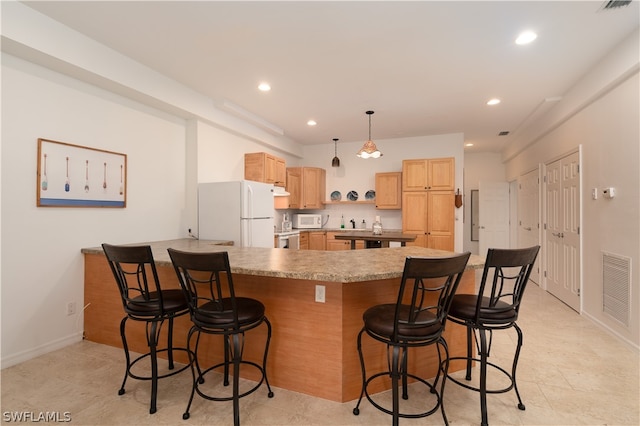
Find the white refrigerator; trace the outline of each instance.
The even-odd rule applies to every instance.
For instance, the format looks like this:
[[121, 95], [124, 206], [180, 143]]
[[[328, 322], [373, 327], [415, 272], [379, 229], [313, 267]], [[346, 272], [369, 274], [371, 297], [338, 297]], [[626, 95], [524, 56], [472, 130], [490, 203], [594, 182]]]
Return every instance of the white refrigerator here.
[[235, 246], [242, 247], [274, 247], [274, 185], [244, 180], [243, 181], [200, 183], [198, 189], [198, 211], [199, 239], [207, 240], [232, 240]]

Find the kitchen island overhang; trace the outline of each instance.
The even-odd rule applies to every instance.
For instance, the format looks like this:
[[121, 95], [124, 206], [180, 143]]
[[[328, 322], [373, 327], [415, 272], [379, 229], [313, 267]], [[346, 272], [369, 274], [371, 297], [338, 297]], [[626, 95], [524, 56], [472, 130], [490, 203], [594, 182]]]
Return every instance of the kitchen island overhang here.
[[[274, 327], [267, 367], [270, 383], [275, 386], [339, 402], [351, 401], [358, 397], [361, 387], [361, 374], [355, 339], [362, 326], [362, 314], [368, 308], [379, 303], [395, 303], [406, 257], [446, 257], [450, 252], [416, 247], [404, 247], [333, 252], [221, 246], [219, 241], [182, 239], [144, 243], [151, 245], [163, 288], [178, 288], [179, 284], [166, 250], [170, 247], [188, 251], [228, 251], [237, 295], [256, 298], [265, 305], [267, 315]], [[119, 324], [124, 314], [116, 286], [101, 247], [81, 249], [85, 259], [85, 339], [121, 348]], [[426, 377], [435, 376], [437, 356], [431, 347], [410, 354], [410, 368]], [[466, 333], [464, 328], [449, 321], [445, 335], [451, 356], [466, 355]], [[386, 366], [386, 351], [366, 338], [363, 343], [367, 366], [370, 371]], [[483, 268], [483, 259], [472, 255], [458, 290], [462, 293], [473, 293], [475, 286], [475, 270]], [[200, 354], [206, 354], [202, 365], [220, 361], [222, 357], [222, 342], [204, 335]], [[247, 334], [245, 357], [259, 360], [261, 346], [265, 340], [264, 330], [257, 329]], [[130, 339], [130, 349], [141, 353], [147, 351], [143, 325], [131, 323], [127, 331]], [[186, 339], [191, 323], [188, 316], [176, 319], [174, 333], [176, 344], [181, 335]], [[324, 286], [325, 303], [315, 301], [316, 285]], [[380, 391], [387, 389], [391, 383], [380, 382]], [[460, 363], [450, 367], [456, 371], [464, 366]], [[255, 379], [248, 368], [245, 378]]]

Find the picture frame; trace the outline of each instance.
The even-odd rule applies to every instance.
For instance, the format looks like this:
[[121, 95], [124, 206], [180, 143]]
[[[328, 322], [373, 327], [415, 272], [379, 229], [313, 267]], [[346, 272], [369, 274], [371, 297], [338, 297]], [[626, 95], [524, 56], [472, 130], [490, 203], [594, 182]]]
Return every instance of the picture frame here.
[[127, 158], [126, 154], [46, 139], [39, 137], [37, 152], [37, 180], [36, 203], [38, 207], [92, 207], [125, 208], [127, 197]]

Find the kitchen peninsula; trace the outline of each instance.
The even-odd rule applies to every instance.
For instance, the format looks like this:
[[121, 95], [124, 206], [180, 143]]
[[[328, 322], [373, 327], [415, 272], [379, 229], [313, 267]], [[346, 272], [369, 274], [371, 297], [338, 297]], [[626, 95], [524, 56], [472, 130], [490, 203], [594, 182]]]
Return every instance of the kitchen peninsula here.
[[[270, 383], [275, 386], [339, 402], [345, 402], [358, 398], [361, 386], [361, 374], [355, 339], [362, 326], [362, 314], [368, 307], [381, 303], [395, 303], [406, 256], [434, 257], [446, 256], [448, 252], [418, 247], [403, 247], [333, 252], [221, 246], [219, 242], [187, 239], [145, 243], [151, 245], [163, 288], [180, 287], [167, 252], [167, 248], [196, 252], [215, 251], [228, 251], [237, 295], [256, 298], [266, 305], [266, 313], [274, 328], [267, 366]], [[120, 347], [119, 323], [124, 314], [116, 285], [101, 248], [82, 248], [85, 259], [85, 336], [87, 340]], [[448, 322], [445, 334], [451, 356], [462, 356], [466, 352], [464, 327]], [[438, 356], [426, 347], [423, 356], [410, 356], [410, 368], [421, 370], [425, 377], [434, 377]], [[364, 338], [363, 344], [367, 365], [371, 371], [386, 364], [386, 354], [383, 348]], [[263, 327], [247, 333], [245, 357], [257, 360], [266, 335]], [[483, 267], [483, 258], [472, 255], [458, 291], [469, 293], [474, 292], [475, 270]], [[143, 325], [129, 321], [128, 335], [131, 349], [140, 352], [147, 352]], [[220, 341], [203, 337], [201, 354], [206, 354], [205, 364], [219, 360], [222, 354]], [[187, 316], [176, 319], [174, 343], [181, 346], [180, 336], [186, 336], [191, 323]], [[316, 286], [324, 286], [324, 302], [316, 302]], [[251, 369], [246, 369], [246, 378], [253, 379]], [[452, 367], [462, 368], [461, 364]]]

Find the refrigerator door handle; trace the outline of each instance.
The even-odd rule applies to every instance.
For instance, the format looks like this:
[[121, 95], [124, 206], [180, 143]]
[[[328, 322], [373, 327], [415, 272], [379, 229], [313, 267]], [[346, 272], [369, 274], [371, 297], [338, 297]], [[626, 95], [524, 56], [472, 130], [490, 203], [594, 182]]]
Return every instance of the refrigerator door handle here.
[[254, 217], [253, 210], [253, 200], [254, 196], [253, 189], [251, 185], [247, 185], [247, 214], [246, 218], [252, 218]]

